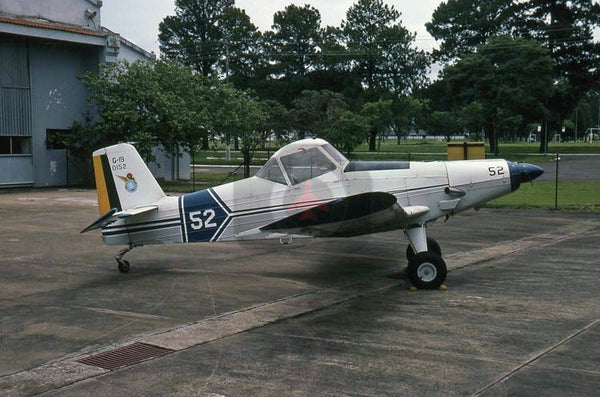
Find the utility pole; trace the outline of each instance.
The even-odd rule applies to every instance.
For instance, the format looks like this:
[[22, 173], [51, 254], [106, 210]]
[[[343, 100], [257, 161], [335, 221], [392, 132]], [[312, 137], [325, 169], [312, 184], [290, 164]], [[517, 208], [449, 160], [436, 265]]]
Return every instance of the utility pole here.
[[[229, 82], [229, 43], [228, 39], [225, 43], [226, 56], [225, 61], [226, 72], [225, 81], [227, 85]], [[230, 141], [229, 132], [225, 131], [226, 141], [226, 161], [229, 162], [231, 158], [230, 149]]]
[[575, 117], [576, 115], [575, 123], [574, 138], [574, 142], [577, 142], [578, 130], [578, 107], [576, 107], [575, 110]]

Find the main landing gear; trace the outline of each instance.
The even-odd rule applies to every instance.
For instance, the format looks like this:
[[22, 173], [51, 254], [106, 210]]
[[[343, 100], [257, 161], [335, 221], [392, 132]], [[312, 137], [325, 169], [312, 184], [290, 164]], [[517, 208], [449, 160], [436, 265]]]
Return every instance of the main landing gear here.
[[447, 276], [447, 269], [446, 264], [441, 255], [441, 249], [439, 245], [434, 239], [426, 237], [425, 226], [420, 224], [420, 226], [408, 229], [404, 231], [411, 244], [407, 248], [406, 254], [408, 261], [407, 274], [410, 281], [417, 289], [437, 289], [441, 287]]
[[122, 273], [127, 273], [130, 269], [130, 264], [127, 260], [123, 260], [123, 256], [130, 251], [136, 246], [133, 245], [129, 245], [129, 247], [120, 251], [115, 257], [115, 259], [117, 262], [119, 271]]

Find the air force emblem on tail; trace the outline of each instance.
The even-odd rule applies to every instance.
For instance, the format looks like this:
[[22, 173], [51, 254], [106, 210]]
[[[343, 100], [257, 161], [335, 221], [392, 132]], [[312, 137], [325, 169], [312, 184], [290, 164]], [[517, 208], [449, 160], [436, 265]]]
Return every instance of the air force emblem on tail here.
[[120, 178], [120, 179], [124, 181], [125, 185], [124, 186], [126, 191], [130, 193], [134, 193], [137, 190], [138, 186], [137, 182], [133, 176], [132, 173], [129, 173], [125, 176], [116, 175]]

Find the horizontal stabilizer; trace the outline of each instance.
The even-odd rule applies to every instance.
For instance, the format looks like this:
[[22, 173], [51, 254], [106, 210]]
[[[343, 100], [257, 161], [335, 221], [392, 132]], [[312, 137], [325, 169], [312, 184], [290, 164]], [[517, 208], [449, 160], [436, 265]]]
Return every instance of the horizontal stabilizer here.
[[96, 220], [91, 224], [81, 231], [80, 233], [85, 233], [89, 231], [97, 229], [102, 228], [114, 222], [118, 219], [122, 219], [131, 217], [153, 211], [158, 209], [158, 205], [150, 205], [118, 212], [116, 208], [111, 209]]
[[115, 213], [115, 217], [116, 216], [121, 219], [126, 218], [144, 213], [156, 210], [158, 209], [158, 205], [150, 205], [148, 206], [144, 206]]
[[113, 208], [101, 216], [92, 223], [82, 230], [80, 233], [85, 233], [89, 231], [104, 227], [106, 225], [110, 223], [114, 222], [115, 216], [113, 215], [117, 212], [117, 208]]

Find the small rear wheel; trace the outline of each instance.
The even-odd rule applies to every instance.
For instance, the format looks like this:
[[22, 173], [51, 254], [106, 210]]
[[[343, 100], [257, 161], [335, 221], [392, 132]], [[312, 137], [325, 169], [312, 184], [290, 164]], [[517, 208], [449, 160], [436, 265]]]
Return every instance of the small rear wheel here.
[[435, 252], [429, 251], [415, 254], [409, 262], [407, 270], [408, 277], [411, 283], [418, 289], [437, 289], [442, 285], [446, 278], [447, 274], [447, 268], [445, 262], [440, 255]]
[[122, 260], [118, 261], [118, 268], [121, 273], [127, 273], [130, 269], [130, 263], [126, 260]]

